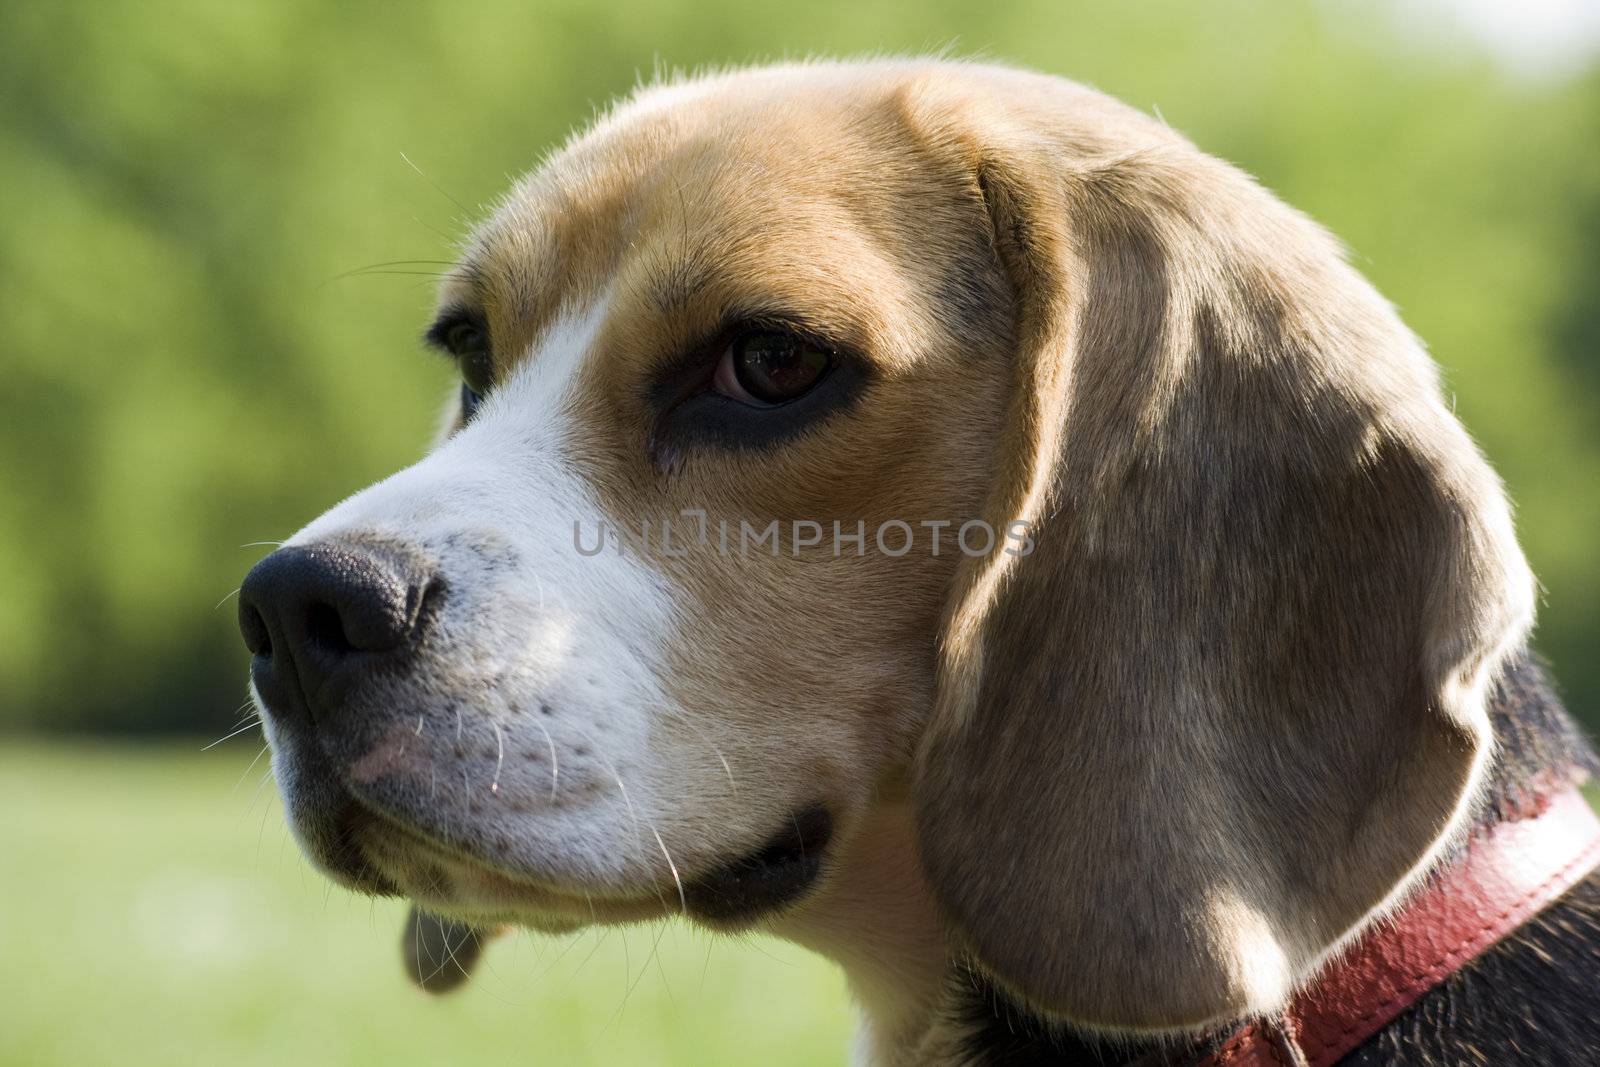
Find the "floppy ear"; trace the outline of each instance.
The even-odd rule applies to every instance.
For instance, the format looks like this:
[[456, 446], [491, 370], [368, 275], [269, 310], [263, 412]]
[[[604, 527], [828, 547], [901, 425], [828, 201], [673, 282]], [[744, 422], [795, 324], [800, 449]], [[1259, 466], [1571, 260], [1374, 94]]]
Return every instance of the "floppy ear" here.
[[1055, 94], [1031, 82], [1024, 107], [921, 97], [906, 106], [925, 148], [965, 182], [1016, 294], [1014, 381], [987, 520], [1031, 520], [1033, 552], [966, 561], [944, 623], [938, 701], [917, 757], [913, 786], [921, 851], [936, 896], [975, 962], [1035, 1009], [1084, 1025], [1131, 1030], [1183, 1029], [1274, 1009], [1337, 946], [1414, 884], [1467, 814], [1491, 744], [1483, 690], [1532, 620], [1532, 585], [1499, 483], [1441, 400], [1434, 365], [1328, 237], [1235, 171], [1118, 104], [1063, 83]]

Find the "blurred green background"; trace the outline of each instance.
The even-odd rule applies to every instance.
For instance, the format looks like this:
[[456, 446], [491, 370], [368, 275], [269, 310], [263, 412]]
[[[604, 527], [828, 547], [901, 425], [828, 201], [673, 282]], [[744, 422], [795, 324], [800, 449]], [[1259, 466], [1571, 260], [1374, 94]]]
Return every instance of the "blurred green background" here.
[[840, 1062], [848, 1027], [842, 982], [793, 948], [720, 943], [702, 968], [707, 942], [679, 928], [650, 959], [655, 930], [610, 938], [587, 964], [588, 940], [550, 969], [560, 945], [499, 946], [489, 960], [503, 970], [451, 1002], [420, 1004], [398, 975], [395, 908], [328, 893], [287, 844], [256, 754], [257, 734], [199, 751], [238, 720], [246, 667], [228, 594], [264, 549], [342, 496], [418, 456], [451, 378], [415, 341], [430, 305], [433, 263], [444, 259], [485, 204], [607, 100], [662, 67], [948, 46], [1082, 79], [1152, 111], [1329, 226], [1434, 350], [1459, 413], [1507, 480], [1544, 594], [1538, 639], [1579, 715], [1600, 725], [1600, 297], [1600, 67], [1573, 40], [1595, 29], [1570, 2], [1515, 5], [1552, 21], [1514, 56], [1497, 30], [1472, 34], [1435, 3], [1148, 2], [1132, 5], [1034, 0], [1013, 4], [640, 0], [471, 3], [12, 1], [0, 19], [0, 747], [0, 967], [14, 990], [0, 1007], [0, 1063], [365, 1062], [734, 1063], [759, 1040], [771, 1063]]

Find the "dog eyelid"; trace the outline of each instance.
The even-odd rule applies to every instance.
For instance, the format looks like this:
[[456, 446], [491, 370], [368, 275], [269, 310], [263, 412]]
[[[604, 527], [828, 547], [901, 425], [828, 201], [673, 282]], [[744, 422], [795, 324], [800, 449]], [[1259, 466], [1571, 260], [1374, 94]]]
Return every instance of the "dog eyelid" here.
[[475, 327], [486, 340], [488, 335], [486, 320], [481, 312], [468, 307], [455, 307], [442, 310], [421, 337], [424, 345], [452, 358], [460, 355], [452, 346], [452, 338], [460, 327]]

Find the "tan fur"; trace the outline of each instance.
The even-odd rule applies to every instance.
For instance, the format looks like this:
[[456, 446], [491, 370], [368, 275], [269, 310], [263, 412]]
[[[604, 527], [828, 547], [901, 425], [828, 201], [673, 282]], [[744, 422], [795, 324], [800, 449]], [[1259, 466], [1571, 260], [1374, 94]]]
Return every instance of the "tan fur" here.
[[1394, 900], [1464, 816], [1489, 745], [1483, 685], [1530, 623], [1532, 591], [1498, 483], [1439, 400], [1434, 368], [1412, 336], [1320, 231], [1241, 176], [1137, 115], [1082, 108], [1083, 93], [1024, 78], [1023, 103], [977, 104], [942, 80], [907, 95], [930, 138], [984, 187], [999, 246], [1025, 308], [1006, 473], [990, 500], [991, 515], [1040, 514], [1039, 551], [996, 578], [994, 564], [976, 568], [949, 618], [939, 706], [918, 761], [924, 859], [939, 896], [978, 960], [1028, 1002], [1053, 1015], [1101, 1027], [1176, 1029], [1271, 1009], [1372, 911]]
[[[441, 301], [485, 309], [506, 373], [561, 311], [608, 299], [608, 319], [576, 396], [585, 437], [572, 452], [617, 524], [627, 529], [703, 508], [710, 524], [802, 519], [870, 530], [890, 518], [963, 520], [979, 513], [1004, 398], [1010, 298], [965, 191], [934, 172], [907, 167], [909, 144], [890, 101], [896, 80], [883, 71], [822, 68], [746, 74], [716, 105], [678, 111], [624, 108], [514, 191], [475, 241]], [[685, 877], [743, 847], [756, 847], [800, 805], [823, 801], [847, 827], [863, 817], [882, 778], [905, 769], [934, 691], [934, 634], [959, 552], [930, 555], [926, 535], [907, 558], [815, 552], [651, 559], [687, 593], [684, 633], [673, 646], [668, 680], [693, 718], [663, 721], [659, 738], [684, 764], [682, 824], [662, 827], [667, 847]], [[865, 403], [796, 444], [758, 457], [702, 449], [662, 465], [648, 453], [652, 414], [641, 393], [651, 374], [715, 330], [730, 309], [790, 308], [871, 359], [878, 372]], [[956, 285], [977, 294], [954, 308], [945, 296]]]
[[[1027, 1002], [1054, 1016], [1109, 1028], [1174, 1029], [1270, 1008], [1368, 917], [1401, 894], [1463, 816], [1487, 750], [1481, 687], [1531, 621], [1531, 585], [1498, 483], [1440, 399], [1434, 368], [1411, 335], [1320, 230], [1166, 128], [1094, 92], [1051, 78], [957, 63], [907, 62], [756, 69], [646, 93], [570, 146], [505, 201], [447, 288], [444, 301], [483, 308], [503, 367], [523, 357], [559, 312], [608, 299], [608, 316], [575, 398], [586, 435], [573, 454], [620, 525], [703, 507], [714, 521], [926, 519], [1037, 520], [1033, 556], [691, 557], [657, 562], [688, 598], [671, 651], [670, 686], [690, 717], [660, 724], [661, 743], [681, 752], [683, 804], [663, 836], [684, 875], [754, 845], [799, 804], [825, 802], [844, 826], [834, 883], [850, 882], [852, 849], [911, 777], [923, 866], [956, 943]], [[736, 310], [792, 307], [862, 353], [876, 370], [859, 406], [764, 454], [653, 455], [644, 381]], [[873, 915], [857, 901], [827, 915]]]

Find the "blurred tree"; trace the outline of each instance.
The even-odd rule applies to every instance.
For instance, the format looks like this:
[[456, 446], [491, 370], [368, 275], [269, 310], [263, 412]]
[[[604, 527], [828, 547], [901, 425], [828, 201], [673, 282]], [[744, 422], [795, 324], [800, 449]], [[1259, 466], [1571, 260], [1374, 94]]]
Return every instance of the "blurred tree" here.
[[590, 6], [571, 0], [323, 5], [306, 0], [22, 2], [0, 7], [0, 163], [8, 199], [0, 220], [0, 469], [0, 727], [224, 730], [243, 695], [244, 661], [225, 596], [263, 549], [341, 496], [416, 457], [428, 436], [449, 374], [414, 343], [431, 298], [430, 282], [484, 202], [660, 59], [682, 66], [808, 54], [956, 46], [1085, 80], [1158, 113], [1209, 150], [1237, 162], [1348, 240], [1357, 260], [1432, 345], [1463, 416], [1511, 485], [1525, 542], [1548, 592], [1540, 636], [1579, 711], [1600, 714], [1600, 570], [1595, 543], [1600, 465], [1595, 279], [1600, 263], [1600, 83], [1596, 76], [1520, 84], [1469, 53], [1426, 45], [1377, 6], [1154, 2], [1134, 7], [1038, 0], [978, 9], [949, 0], [906, 6], [671, 0]]

